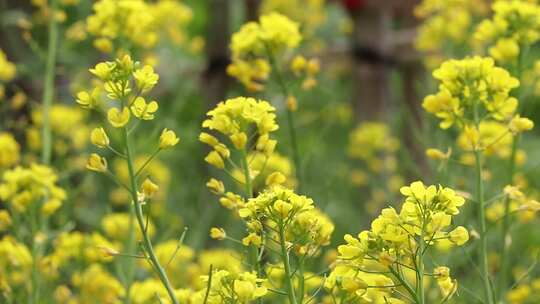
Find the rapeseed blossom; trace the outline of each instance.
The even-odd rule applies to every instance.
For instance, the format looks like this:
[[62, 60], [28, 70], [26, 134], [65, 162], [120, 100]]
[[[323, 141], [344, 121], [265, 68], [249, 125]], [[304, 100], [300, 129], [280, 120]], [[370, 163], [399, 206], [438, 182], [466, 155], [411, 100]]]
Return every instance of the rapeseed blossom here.
[[238, 79], [248, 90], [255, 91], [260, 91], [264, 87], [263, 83], [269, 76], [271, 72], [271, 63], [269, 58], [280, 54], [289, 49], [296, 49], [302, 39], [299, 29], [299, 24], [291, 20], [287, 17], [276, 12], [272, 12], [261, 16], [258, 22], [249, 22], [243, 25], [238, 32], [234, 33], [231, 39], [230, 47], [232, 55], [232, 62], [227, 69], [228, 74]]
[[66, 191], [57, 185], [58, 178], [54, 171], [49, 167], [37, 164], [33, 164], [28, 167], [23, 167], [19, 166], [4, 172], [0, 182], [0, 200], [6, 203], [10, 210], [17, 213], [24, 213], [30, 208], [35, 208], [47, 215], [54, 213], [60, 207], [66, 198]]
[[472, 39], [471, 30], [473, 29], [477, 19], [482, 17], [487, 14], [488, 8], [488, 1], [482, 0], [423, 0], [414, 10], [416, 17], [422, 19], [415, 42], [415, 47], [420, 51], [426, 53], [426, 66], [431, 67], [436, 66], [453, 54], [448, 53], [448, 49], [464, 47], [470, 44]]
[[493, 13], [493, 17], [482, 21], [477, 27], [474, 37], [479, 44], [484, 47], [488, 47], [489, 54], [498, 62], [504, 64], [513, 64], [518, 58], [523, 49], [537, 42], [540, 38], [540, 6], [534, 2], [528, 1], [495, 1], [492, 5]]
[[149, 3], [142, 0], [127, 1], [105, 0], [100, 0], [93, 4], [93, 14], [88, 17], [86, 21], [86, 29], [91, 35], [95, 36], [94, 46], [102, 52], [109, 53], [116, 49], [129, 47], [127, 44], [121, 44], [126, 42], [145, 49], [153, 48], [160, 40], [160, 36], [165, 35], [171, 38], [175, 44], [183, 44], [187, 41], [185, 30], [186, 25], [191, 21], [193, 13], [189, 7], [179, 1], [165, 0], [161, 0], [154, 3]]
[[423, 105], [424, 109], [441, 119], [440, 128], [447, 129], [456, 123], [460, 128], [472, 123], [477, 119], [486, 115], [490, 118], [499, 121], [506, 121], [512, 118], [517, 107], [518, 103], [517, 99], [509, 95], [511, 91], [519, 86], [519, 80], [511, 76], [509, 72], [502, 68], [496, 67], [493, 59], [488, 57], [473, 57], [460, 60], [448, 60], [433, 72], [433, 77], [440, 81], [439, 90], [436, 94], [427, 96], [424, 100]]
[[20, 147], [18, 143], [15, 139], [12, 134], [5, 132], [0, 132], [0, 169], [8, 168], [18, 163], [20, 159]]
[[[408, 280], [396, 271], [401, 263], [411, 269], [424, 269], [422, 257], [425, 253], [426, 248], [444, 240], [450, 240], [455, 246], [461, 246], [466, 243], [469, 237], [468, 231], [462, 226], [450, 230], [452, 217], [459, 214], [459, 209], [465, 204], [465, 199], [456, 194], [454, 190], [440, 186], [425, 186], [422, 182], [418, 181], [400, 189], [405, 199], [399, 212], [390, 207], [383, 210], [379, 216], [372, 222], [370, 230], [362, 231], [356, 238], [348, 234], [344, 238], [347, 243], [338, 247], [338, 260], [325, 285], [329, 291], [350, 300], [360, 298], [359, 303], [363, 301], [379, 301], [386, 298], [389, 302], [391, 298], [394, 303], [403, 303], [398, 293], [394, 292], [395, 284]], [[440, 298], [445, 298], [455, 292], [453, 280], [449, 286], [447, 279], [441, 279], [440, 284], [443, 296]], [[437, 273], [442, 269], [435, 269], [433, 273]], [[394, 276], [387, 275], [390, 271]]]
[[3, 83], [9, 82], [10, 81], [14, 79], [16, 74], [16, 68], [15, 64], [9, 61], [8, 60], [6, 55], [0, 48], [0, 100], [4, 99], [5, 89]]

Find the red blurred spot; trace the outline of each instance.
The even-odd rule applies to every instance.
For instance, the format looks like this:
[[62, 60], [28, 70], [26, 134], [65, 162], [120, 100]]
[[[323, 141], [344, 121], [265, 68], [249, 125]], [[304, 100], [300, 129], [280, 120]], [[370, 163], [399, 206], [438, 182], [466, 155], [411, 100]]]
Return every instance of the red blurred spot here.
[[354, 11], [358, 10], [362, 8], [366, 5], [367, 1], [368, 0], [342, 0], [343, 5], [350, 11]]

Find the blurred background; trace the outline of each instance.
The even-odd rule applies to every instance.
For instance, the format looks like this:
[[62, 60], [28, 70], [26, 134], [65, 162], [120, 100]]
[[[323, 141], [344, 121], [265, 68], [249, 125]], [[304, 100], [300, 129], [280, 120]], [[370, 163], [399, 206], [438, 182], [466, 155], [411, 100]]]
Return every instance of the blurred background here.
[[[159, 118], [153, 121], [136, 140], [136, 149], [140, 154], [152, 152], [148, 140], [157, 136], [164, 127], [175, 130], [182, 140], [176, 149], [165, 151], [147, 170], [162, 188], [159, 207], [152, 210], [159, 234], [155, 236], [157, 242], [177, 237], [184, 227], [190, 227], [185, 242], [196, 250], [216, 246], [216, 242], [208, 237], [210, 227], [221, 226], [233, 235], [242, 228], [231, 213], [227, 213], [205, 186], [210, 177], [222, 175], [203, 162], [208, 149], [197, 140], [206, 112], [220, 101], [237, 96], [252, 96], [270, 101], [278, 110], [279, 130], [277, 152], [266, 165], [290, 174], [299, 169], [304, 177], [301, 192], [313, 198], [316, 204], [334, 220], [336, 227], [332, 247], [340, 242], [344, 233], [355, 233], [366, 227], [381, 208], [400, 199], [398, 188], [420, 178], [427, 184], [440, 183], [467, 191], [471, 171], [457, 164], [450, 175], [443, 163], [428, 161], [424, 155], [425, 148], [436, 147], [444, 151], [456, 145], [451, 136], [458, 135], [439, 130], [435, 119], [425, 114], [421, 107], [422, 98], [436, 89], [430, 73], [444, 58], [461, 57], [470, 53], [464, 40], [476, 22], [489, 14], [489, 1], [474, 1], [474, 8], [466, 7], [469, 21], [454, 33], [445, 33], [445, 22], [425, 28], [426, 21], [438, 12], [415, 9], [420, 0], [182, 0], [182, 8], [162, 19], [170, 26], [158, 34], [167, 37], [149, 45], [133, 42], [127, 46], [133, 58], [154, 66], [161, 79], [152, 95], [160, 102]], [[106, 214], [126, 209], [126, 195], [103, 177], [85, 172], [84, 167], [91, 148], [88, 142], [89, 130], [99, 123], [96, 116], [77, 108], [74, 95], [80, 90], [88, 88], [90, 76], [87, 70], [98, 62], [114, 58], [109, 45], [87, 29], [85, 22], [94, 13], [92, 0], [61, 0], [58, 14], [59, 38], [52, 123], [54, 148], [52, 164], [61, 174], [61, 184], [69, 190], [68, 209], [53, 220], [59, 225], [69, 224], [82, 231], [92, 231]], [[307, 85], [304, 79], [289, 75], [286, 80], [298, 101], [296, 122], [301, 159], [300, 168], [294, 168], [286, 126], [284, 98], [275, 84], [269, 80], [262, 92], [250, 92], [227, 73], [230, 57], [229, 44], [231, 36], [243, 24], [269, 11], [277, 11], [300, 23], [303, 39], [300, 51], [306, 58], [317, 58], [321, 69]], [[24, 151], [23, 162], [30, 163], [40, 149], [40, 108], [47, 42], [47, 1], [27, 1], [1, 0], [0, 5], [0, 47], [17, 69], [17, 74], [4, 88], [0, 113], [1, 129], [13, 133]], [[539, 163], [531, 153], [524, 166], [524, 179], [537, 173]], [[533, 119], [538, 116], [536, 96], [530, 93], [524, 115]], [[521, 141], [525, 150], [534, 151], [537, 145], [535, 130]], [[110, 166], [122, 175], [127, 169], [111, 161]], [[498, 159], [492, 159], [494, 173], [500, 165]], [[526, 179], [534, 189], [535, 179]], [[459, 25], [461, 18], [449, 16]], [[447, 40], [433, 42], [434, 37]]]

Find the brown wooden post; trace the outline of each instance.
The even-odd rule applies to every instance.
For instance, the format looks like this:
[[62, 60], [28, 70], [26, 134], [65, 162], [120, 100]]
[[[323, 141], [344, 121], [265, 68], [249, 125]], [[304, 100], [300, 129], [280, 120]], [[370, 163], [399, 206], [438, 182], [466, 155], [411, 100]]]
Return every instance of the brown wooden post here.
[[245, 0], [245, 7], [246, 21], [255, 21], [258, 19], [259, 15], [260, 0]]
[[376, 5], [374, 0], [374, 3], [369, 3], [352, 13], [354, 25], [354, 31], [351, 39], [353, 60], [354, 65], [352, 74], [353, 88], [352, 97], [353, 107], [357, 118], [361, 120], [366, 120], [381, 119], [385, 106], [388, 102], [389, 98], [389, 72], [387, 58], [390, 51], [386, 43], [391, 24], [391, 12], [386, 5]]

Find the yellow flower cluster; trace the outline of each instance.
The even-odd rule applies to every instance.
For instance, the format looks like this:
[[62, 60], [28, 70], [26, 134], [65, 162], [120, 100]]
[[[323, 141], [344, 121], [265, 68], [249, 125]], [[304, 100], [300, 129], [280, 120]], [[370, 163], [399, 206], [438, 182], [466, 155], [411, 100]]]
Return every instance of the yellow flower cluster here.
[[320, 69], [320, 63], [318, 59], [314, 58], [308, 60], [303, 55], [298, 55], [293, 58], [290, 64], [290, 68], [295, 76], [303, 78], [301, 86], [303, 90], [309, 90], [317, 85], [317, 81], [315, 77], [318, 73]]
[[[292, 188], [297, 184], [294, 175], [294, 166], [288, 158], [276, 152], [267, 155], [261, 152], [255, 151], [248, 155], [249, 160], [248, 165], [253, 178], [253, 185], [254, 193], [257, 193], [263, 190], [265, 186], [268, 186], [278, 184], [283, 184], [291, 188]], [[244, 172], [238, 168], [236, 168], [231, 172], [235, 181], [239, 181], [241, 184], [245, 184], [245, 179]], [[277, 171], [279, 175], [276, 174]]]
[[17, 164], [20, 159], [20, 146], [12, 135], [12, 134], [5, 132], [0, 132], [0, 170], [5, 169]]
[[108, 251], [116, 252], [115, 249], [119, 247], [97, 232], [87, 234], [75, 231], [73, 232], [64, 232], [58, 235], [52, 244], [54, 249], [47, 255], [41, 258], [39, 262], [39, 266], [40, 270], [48, 279], [52, 281], [60, 277], [61, 271], [73, 265], [90, 265], [100, 263], [109, 262], [112, 260], [110, 255], [104, 254]]
[[186, 40], [185, 26], [192, 20], [192, 13], [191, 9], [179, 1], [165, 0], [161, 0], [154, 3], [148, 3], [142, 0], [100, 0], [93, 4], [94, 14], [89, 16], [86, 21], [88, 32], [97, 37], [94, 41], [94, 46], [98, 49], [107, 53], [113, 51], [114, 47], [120, 47], [125, 48], [130, 45], [118, 45], [119, 43], [126, 42], [144, 48], [150, 48], [156, 45], [159, 40], [161, 33], [166, 34], [170, 40], [177, 44], [183, 44]]
[[100, 264], [93, 264], [80, 273], [75, 273], [72, 277], [72, 284], [79, 289], [79, 293], [76, 298], [80, 298], [77, 303], [85, 304], [97, 303], [120, 303], [125, 294], [125, 290], [122, 284]]
[[[508, 127], [508, 126], [496, 121], [483, 121], [479, 123], [478, 130], [474, 128], [467, 128], [461, 132], [457, 139], [457, 146], [465, 152], [460, 159], [463, 164], [470, 165], [474, 165], [474, 157], [473, 153], [476, 149], [480, 149], [486, 157], [495, 156], [503, 159], [507, 159], [511, 156], [512, 134]], [[516, 160], [517, 164], [523, 164], [526, 159], [525, 151], [518, 150]]]
[[418, 29], [418, 35], [415, 41], [415, 46], [418, 50], [428, 53], [426, 63], [429, 67], [433, 67], [439, 64], [451, 54], [446, 54], [445, 51], [453, 46], [457, 48], [467, 45], [472, 37], [469, 33], [473, 27], [475, 19], [486, 14], [487, 10], [487, 4], [485, 0], [423, 0], [415, 9], [415, 15], [419, 18], [423, 20]]
[[32, 271], [33, 259], [30, 250], [24, 245], [11, 236], [4, 236], [0, 241], [0, 291], [4, 294], [16, 293], [19, 287], [21, 292], [24, 292], [28, 286], [30, 277]]
[[[294, 193], [294, 191], [278, 186], [266, 190], [260, 194], [255, 198], [250, 199], [238, 212], [240, 216], [246, 221], [250, 233], [243, 240], [244, 245], [250, 245], [261, 246], [264, 234], [267, 227], [276, 232], [275, 235], [271, 233], [265, 237], [275, 238], [277, 243], [281, 237], [295, 246], [295, 251], [300, 255], [312, 255], [316, 254], [321, 246], [328, 245], [334, 226], [330, 219], [320, 211], [314, 208], [313, 201], [308, 197]], [[277, 231], [281, 231], [284, 235], [278, 235]]]
[[0, 100], [2, 100], [4, 96], [4, 92], [5, 90], [3, 85], [1, 84], [3, 83], [11, 81], [15, 76], [16, 72], [16, 65], [11, 62], [7, 60], [7, 57], [5, 53], [0, 49]]
[[[206, 304], [207, 303], [211, 304], [232, 303], [247, 304], [266, 295], [267, 293], [267, 288], [262, 286], [263, 280], [257, 277], [257, 275], [253, 273], [247, 272], [235, 274], [224, 270], [218, 270], [212, 273], [211, 281], [209, 285], [209, 292]], [[206, 290], [204, 289], [194, 295], [193, 303], [203, 303], [206, 295]], [[203, 281], [209, 282], [209, 276], [204, 276]]]
[[[113, 240], [117, 241], [121, 241], [127, 239], [130, 233], [130, 224], [129, 226], [130, 215], [127, 213], [111, 213], [104, 216], [101, 221], [101, 225], [104, 232], [106, 236]], [[148, 218], [147, 229], [147, 233], [152, 237], [155, 233], [155, 227], [152, 221]], [[133, 227], [136, 231], [136, 235], [138, 239], [142, 238], [141, 230], [137, 227]]]
[[474, 37], [479, 44], [484, 47], [489, 47], [489, 53], [497, 62], [504, 63], [513, 63], [518, 57], [522, 48], [532, 45], [540, 39], [540, 6], [534, 2], [528, 1], [514, 0], [516, 1], [496, 1], [491, 5], [494, 12], [492, 19], [483, 20], [477, 27]]
[[365, 203], [368, 213], [375, 214], [379, 212], [382, 204], [393, 198], [393, 194], [396, 194], [403, 182], [402, 178], [398, 173], [396, 153], [400, 146], [398, 139], [393, 136], [389, 126], [385, 123], [374, 121], [361, 122], [349, 135], [348, 151], [349, 157], [360, 161], [361, 168], [356, 168], [351, 171], [350, 179], [353, 184], [359, 186], [368, 186], [371, 190], [370, 199]]
[[[199, 137], [200, 141], [212, 147], [212, 151], [206, 156], [205, 161], [219, 169], [226, 169], [230, 164], [234, 170], [240, 170], [231, 157], [229, 146], [234, 147], [234, 151], [238, 152], [245, 161], [251, 154], [251, 160], [262, 157], [266, 160], [273, 154], [277, 141], [271, 138], [270, 134], [278, 129], [276, 122], [275, 108], [266, 101], [243, 97], [237, 97], [218, 104], [215, 109], [208, 112], [209, 118], [203, 121], [202, 127], [217, 132], [228, 139], [229, 145], [224, 144], [216, 137], [203, 131]], [[223, 205], [231, 209], [238, 205], [240, 198], [231, 192], [224, 193], [224, 184], [220, 181], [211, 178], [207, 185], [214, 193], [224, 196], [221, 201]], [[249, 171], [250, 180], [246, 181], [245, 175], [236, 180], [240, 184], [252, 183], [264, 168], [256, 164], [241, 163], [241, 169]], [[253, 138], [257, 138], [256, 142], [252, 145], [249, 140]], [[233, 172], [232, 176], [239, 176]]]
[[[50, 107], [49, 116], [53, 138], [53, 147], [55, 155], [66, 156], [71, 152], [79, 152], [85, 148], [88, 142], [88, 138], [91, 130], [88, 126], [86, 113], [77, 107], [60, 104], [55, 104]], [[37, 152], [42, 148], [42, 138], [43, 115], [41, 109], [36, 109], [31, 113], [32, 125], [26, 128], [26, 139], [29, 148]]]
[[320, 247], [329, 245], [335, 226], [329, 217], [317, 208], [304, 212], [298, 213], [291, 222], [285, 236], [287, 241], [289, 241], [294, 244], [294, 250], [301, 256], [313, 256], [318, 254]]
[[302, 34], [306, 36], [312, 36], [319, 27], [322, 26], [327, 19], [327, 16], [325, 4], [326, 0], [264, 0], [261, 4], [260, 10], [262, 14], [267, 14], [273, 12], [278, 12], [300, 23]]
[[[372, 301], [376, 302], [386, 298], [391, 303], [404, 303], [397, 299], [392, 302], [389, 299], [399, 294], [394, 292], [396, 283], [387, 273], [393, 273], [397, 281], [407, 280], [399, 274], [400, 265], [405, 265], [412, 270], [422, 262], [421, 256], [429, 246], [445, 241], [449, 241], [455, 245], [460, 246], [467, 242], [469, 237], [468, 230], [460, 226], [450, 230], [452, 216], [457, 215], [465, 200], [449, 188], [430, 186], [426, 187], [422, 182], [414, 182], [409, 186], [401, 188], [401, 193], [406, 197], [399, 214], [394, 208], [387, 208], [382, 211], [381, 215], [372, 222], [370, 230], [359, 233], [357, 238], [350, 235], [345, 236], [346, 244], [338, 247], [339, 255], [337, 265], [333, 270], [325, 284], [326, 288], [332, 292], [342, 295], [348, 299], [360, 299], [360, 303], [364, 301]], [[443, 298], [455, 291], [456, 285], [455, 280], [448, 284], [448, 280], [441, 275], [439, 285], [443, 290]], [[439, 268], [434, 270], [434, 275], [439, 276]]]
[[[125, 56], [113, 62], [100, 62], [90, 72], [96, 76], [102, 83], [102, 87], [98, 86], [90, 92], [82, 91], [77, 94], [77, 102], [84, 108], [92, 109], [102, 106], [101, 91], [106, 91], [108, 100], [114, 105], [107, 110], [107, 119], [113, 128], [126, 128], [132, 115], [142, 121], [153, 120], [159, 107], [156, 101], [147, 102], [143, 95], [147, 93], [157, 84], [159, 77], [154, 71], [152, 67], [147, 65], [140, 68], [139, 62], [134, 62], [129, 55]], [[108, 148], [116, 152], [109, 145], [109, 137], [103, 128], [96, 128], [90, 134], [91, 142], [99, 148]], [[164, 129], [161, 134], [159, 140], [158, 150], [163, 150], [174, 146], [180, 141], [172, 130]], [[88, 160], [87, 168], [92, 171], [101, 172], [107, 172], [107, 160], [94, 152]]]
[[499, 121], [507, 121], [511, 119], [518, 105], [518, 100], [510, 96], [510, 91], [519, 86], [519, 81], [508, 73], [505, 69], [495, 66], [493, 58], [473, 57], [460, 60], [449, 60], [443, 63], [433, 74], [434, 78], [440, 81], [439, 90], [436, 94], [427, 96], [424, 100], [423, 105], [424, 109], [441, 119], [440, 127], [445, 129], [455, 124], [462, 127], [473, 122], [477, 124], [480, 117], [487, 117]]
[[[129, 55], [125, 55], [122, 59], [118, 59], [113, 62], [106, 62], [98, 63], [90, 72], [103, 82], [103, 88], [110, 100], [120, 104], [120, 108], [116, 107], [110, 108], [107, 113], [107, 117], [111, 125], [116, 128], [120, 128], [127, 125], [132, 115], [141, 120], [150, 120], [154, 119], [154, 115], [158, 108], [158, 105], [156, 101], [147, 102], [142, 95], [148, 92], [157, 84], [159, 77], [154, 71], [152, 67], [148, 65], [141, 67], [139, 63], [133, 61]], [[83, 108], [96, 108], [102, 104], [99, 92], [101, 88], [97, 86], [92, 92], [82, 91], [77, 94], [77, 101]], [[131, 93], [135, 88], [136, 94]]]
[[5, 171], [0, 182], [0, 200], [6, 203], [12, 212], [22, 213], [31, 208], [45, 215], [49, 215], [55, 212], [62, 204], [66, 197], [66, 192], [57, 185], [58, 178], [52, 169], [46, 166], [36, 164], [32, 164], [29, 168], [19, 167]]
[[506, 293], [506, 299], [509, 304], [526, 304], [533, 303], [537, 300], [540, 295], [540, 279], [536, 278], [528, 282], [519, 282], [519, 284]]
[[370, 169], [375, 172], [380, 172], [382, 169], [381, 163], [376, 160], [385, 154], [391, 154], [397, 151], [400, 147], [399, 140], [392, 135], [389, 126], [381, 122], [371, 121], [360, 123], [351, 133], [349, 137], [348, 153], [351, 158], [359, 159], [372, 166]]
[[503, 200], [499, 200], [490, 205], [486, 210], [486, 218], [492, 222], [496, 222], [500, 220], [504, 217], [505, 207], [505, 200], [508, 200], [509, 208], [510, 212], [517, 213], [519, 221], [522, 223], [527, 223], [531, 221], [535, 218], [537, 212], [540, 211], [540, 203], [534, 198], [534, 194], [529, 195], [524, 193], [516, 186], [506, 185], [503, 191], [504, 196]]
[[243, 25], [239, 31], [233, 34], [231, 41], [230, 47], [232, 55], [232, 62], [227, 69], [228, 74], [238, 79], [249, 91], [260, 91], [264, 87], [262, 83], [267, 79], [271, 71], [269, 56], [274, 56], [282, 52], [287, 49], [293, 49], [297, 47], [302, 39], [299, 29], [299, 25], [285, 16], [278, 13], [273, 12], [260, 17], [259, 22], [249, 22]]

